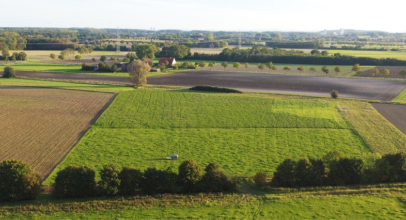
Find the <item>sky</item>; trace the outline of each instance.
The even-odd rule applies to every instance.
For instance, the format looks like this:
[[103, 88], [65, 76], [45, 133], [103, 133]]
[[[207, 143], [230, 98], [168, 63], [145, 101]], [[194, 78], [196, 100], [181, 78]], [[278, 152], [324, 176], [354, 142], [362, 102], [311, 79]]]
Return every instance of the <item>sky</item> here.
[[16, 1], [0, 0], [3, 9], [0, 21], [0, 27], [60, 27], [65, 28], [78, 27], [109, 28], [150, 29], [154, 27], [157, 31], [162, 29], [228, 31], [312, 31], [347, 29], [370, 30], [378, 30], [390, 32], [402, 32], [406, 29], [405, 18], [406, 0], [339, 0], [334, 1], [328, 0], [203, 0], [71, 0], [20, 0]]

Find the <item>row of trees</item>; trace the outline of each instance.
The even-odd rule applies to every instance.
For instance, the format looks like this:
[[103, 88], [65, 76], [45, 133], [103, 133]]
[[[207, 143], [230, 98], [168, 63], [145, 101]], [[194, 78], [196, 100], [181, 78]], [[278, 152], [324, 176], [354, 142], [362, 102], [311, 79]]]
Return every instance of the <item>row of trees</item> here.
[[387, 154], [381, 157], [374, 158], [367, 162], [372, 165], [367, 166], [362, 159], [354, 157], [352, 158], [344, 157], [337, 151], [327, 153], [322, 159], [304, 158], [298, 160], [286, 159], [279, 165], [273, 175], [271, 181], [268, 181], [267, 176], [263, 173], [259, 172], [254, 177], [254, 181], [260, 186], [264, 186], [269, 185], [275, 187], [302, 187], [325, 186], [339, 186], [353, 184], [359, 184], [363, 183], [370, 184], [396, 182], [406, 182], [406, 153]]
[[105, 165], [100, 172], [100, 181], [96, 183], [95, 178], [95, 172], [92, 168], [85, 166], [69, 166], [58, 172], [55, 181], [53, 195], [58, 198], [76, 198], [94, 196], [135, 195], [140, 194], [184, 193], [205, 192], [227, 192], [236, 191], [238, 182], [233, 178], [226, 176], [216, 163], [211, 163], [205, 167], [204, 174], [201, 167], [193, 160], [187, 160], [182, 162], [178, 169], [178, 173], [173, 172], [170, 168], [163, 170], [159, 170], [155, 168], [147, 168], [144, 172], [133, 167], [125, 167], [121, 169], [116, 165], [113, 164]]

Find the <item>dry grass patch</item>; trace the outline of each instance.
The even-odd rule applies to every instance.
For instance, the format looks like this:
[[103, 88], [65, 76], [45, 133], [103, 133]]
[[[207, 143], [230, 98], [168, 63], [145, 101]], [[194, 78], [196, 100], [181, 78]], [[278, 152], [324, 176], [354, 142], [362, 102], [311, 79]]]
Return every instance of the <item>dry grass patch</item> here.
[[87, 129], [91, 126], [114, 96], [114, 94], [55, 89], [17, 87], [0, 87], [0, 161], [8, 159], [17, 159], [26, 161], [35, 169], [39, 172], [42, 177], [46, 177], [71, 149], [83, 135]]

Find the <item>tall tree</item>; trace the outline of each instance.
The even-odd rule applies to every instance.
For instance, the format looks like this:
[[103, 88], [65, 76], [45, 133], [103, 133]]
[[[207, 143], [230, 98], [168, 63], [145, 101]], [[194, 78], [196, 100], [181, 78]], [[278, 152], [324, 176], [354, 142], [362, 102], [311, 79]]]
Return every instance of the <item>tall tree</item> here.
[[127, 66], [127, 70], [132, 79], [134, 86], [142, 86], [146, 84], [147, 82], [147, 77], [149, 73], [150, 69], [150, 66], [146, 63], [143, 61], [139, 60], [135, 60]]
[[209, 64], [210, 70], [212, 70], [212, 66], [213, 68], [216, 63], [214, 62], [210, 62]]
[[274, 66], [272, 62], [268, 62], [267, 64], [266, 62], [266, 67], [269, 67], [267, 68], [272, 69], [273, 65]]
[[158, 49], [155, 45], [151, 44], [147, 44], [149, 45], [138, 45], [135, 47], [135, 51], [137, 56], [139, 59], [150, 58], [155, 58], [155, 54], [158, 50]]
[[328, 70], [327, 66], [323, 66], [322, 69], [322, 73], [323, 71], [326, 75], [326, 77], [329, 72], [329, 68]]
[[51, 53], [50, 56], [50, 58], [55, 59], [56, 57], [57, 56], [53, 53]]
[[301, 73], [306, 69], [302, 66], [300, 66], [296, 69], [300, 71], [300, 73]]
[[260, 68], [261, 72], [265, 67], [265, 65], [260, 63], [259, 63], [257, 67], [258, 67], [259, 70]]
[[7, 46], [5, 46], [2, 50], [2, 56], [4, 57], [5, 61], [8, 61], [9, 60], [9, 56], [10, 56], [9, 50]]
[[226, 62], [224, 62], [220, 65], [224, 68], [224, 72], [225, 70], [228, 66], [229, 64]]
[[241, 64], [238, 62], [237, 62], [233, 64], [233, 67], [236, 69], [240, 68]]
[[387, 69], [382, 69], [381, 71], [380, 69], [380, 74], [384, 76], [384, 80], [386, 76], [390, 74], [390, 71]]
[[334, 69], [334, 70], [336, 73], [336, 75], [341, 72], [341, 68], [338, 66], [337, 65]]

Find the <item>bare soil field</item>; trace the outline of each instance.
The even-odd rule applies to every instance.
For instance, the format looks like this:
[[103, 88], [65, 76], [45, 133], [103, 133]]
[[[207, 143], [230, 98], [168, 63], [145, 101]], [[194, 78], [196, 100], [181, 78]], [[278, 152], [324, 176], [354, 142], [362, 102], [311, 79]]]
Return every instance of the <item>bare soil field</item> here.
[[298, 94], [329, 96], [332, 90], [337, 90], [341, 97], [378, 100], [389, 101], [395, 98], [406, 86], [406, 82], [377, 80], [319, 77], [276, 75], [248, 73], [222, 72], [201, 71], [197, 72], [186, 72], [150, 77], [147, 79], [149, 84], [177, 86], [185, 86], [206, 85], [233, 88], [247, 91], [270, 92]]
[[[341, 97], [390, 101], [396, 97], [406, 86], [406, 82], [362, 79], [340, 78], [320, 77], [298, 76], [280, 75], [253, 73], [202, 71], [187, 71], [189, 72], [176, 73], [172, 74], [148, 77], [148, 84], [158, 85], [179, 86], [189, 87], [199, 85], [207, 85], [232, 88], [248, 91], [299, 94], [325, 96], [329, 96], [332, 90], [337, 90]], [[124, 84], [131, 84], [129, 77], [104, 76], [72, 74], [52, 73], [17, 71], [18, 76], [37, 78], [58, 79], [92, 82], [98, 82]]]
[[365, 77], [380, 78], [391, 78], [402, 79], [402, 76], [398, 73], [402, 70], [406, 70], [406, 67], [384, 66], [377, 66], [376, 69], [380, 70], [383, 69], [387, 69], [391, 72], [390, 73], [389, 75], [384, 77], [384, 76], [380, 74], [375, 74], [377, 75], [373, 76], [373, 71], [375, 68], [374, 68], [367, 70], [353, 76], [361, 77]]
[[73, 147], [107, 107], [116, 95], [109, 93], [102, 93], [55, 89], [20, 87], [0, 87], [0, 161], [8, 159], [15, 159], [22, 160], [29, 163], [44, 178], [48, 175]]
[[372, 106], [383, 116], [390, 122], [406, 135], [406, 105], [402, 105], [388, 104], [373, 103]]

